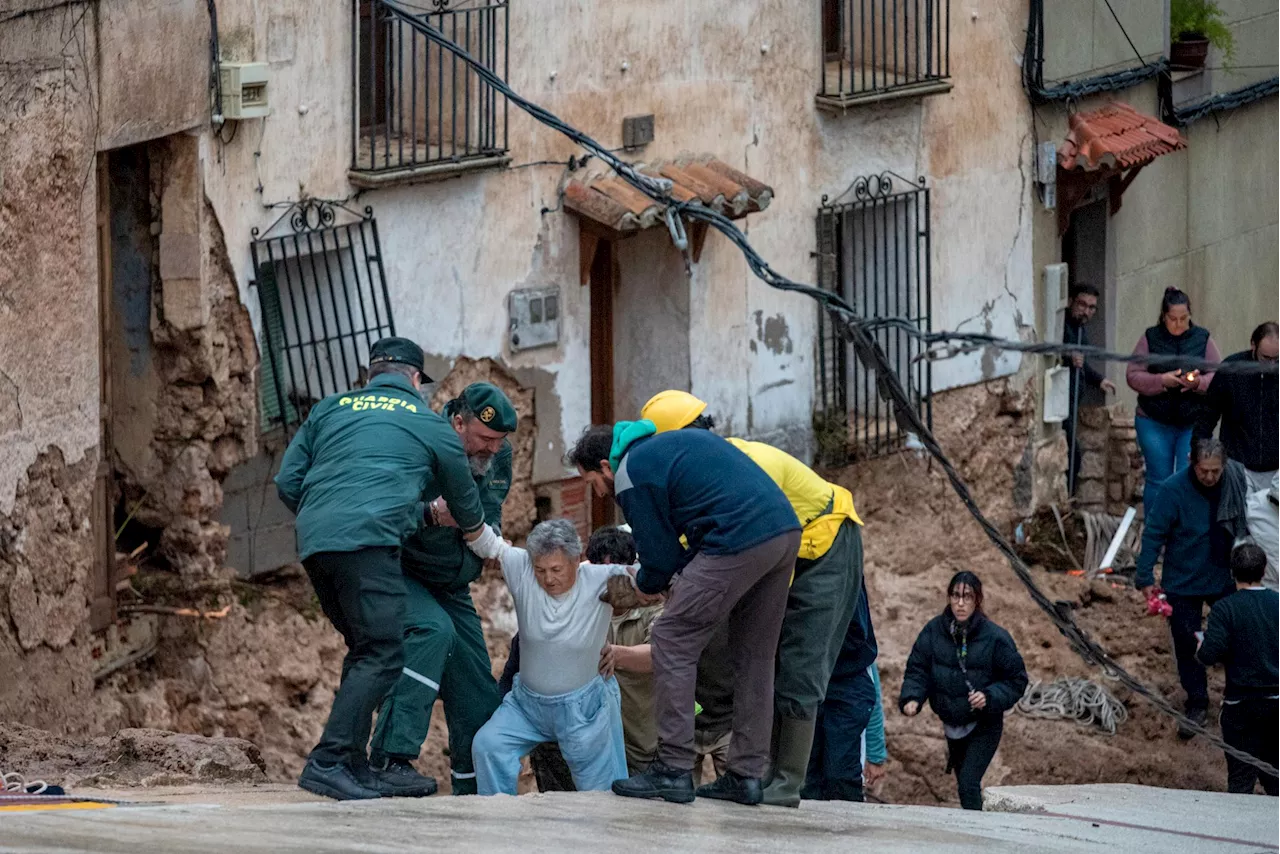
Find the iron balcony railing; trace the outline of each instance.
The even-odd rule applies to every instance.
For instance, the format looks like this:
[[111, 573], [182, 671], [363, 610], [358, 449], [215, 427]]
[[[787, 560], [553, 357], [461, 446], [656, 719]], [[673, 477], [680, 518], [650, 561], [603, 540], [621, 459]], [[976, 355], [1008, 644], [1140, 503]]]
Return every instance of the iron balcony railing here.
[[[928, 332], [931, 327], [930, 196], [923, 178], [914, 183], [889, 172], [857, 179], [852, 186], [853, 201], [842, 203], [824, 198], [817, 217], [819, 286], [843, 296], [865, 319], [901, 318]], [[821, 459], [830, 464], [881, 456], [902, 449], [908, 440], [894, 419], [892, 409], [878, 394], [875, 373], [857, 362], [849, 346], [820, 308], [816, 360], [818, 410], [814, 419]], [[872, 333], [917, 405], [920, 416], [931, 425], [932, 368], [920, 340], [900, 328], [878, 328]]]
[[934, 86], [949, 79], [949, 38], [950, 0], [821, 0], [824, 59], [820, 96], [838, 99], [891, 93]]
[[416, 0], [396, 3], [382, 0], [353, 0], [353, 106], [352, 169], [364, 172], [380, 172], [498, 157], [508, 150], [508, 108], [506, 99], [485, 83], [467, 65], [416, 30], [413, 21], [427, 24], [466, 49], [482, 64], [505, 80], [508, 72], [509, 0]]

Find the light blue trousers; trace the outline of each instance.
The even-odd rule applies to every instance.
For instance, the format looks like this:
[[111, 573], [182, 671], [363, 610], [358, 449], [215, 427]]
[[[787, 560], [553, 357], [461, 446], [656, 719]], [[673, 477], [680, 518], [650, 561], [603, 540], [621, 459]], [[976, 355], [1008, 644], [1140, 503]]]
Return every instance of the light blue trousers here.
[[476, 735], [472, 747], [479, 795], [516, 794], [521, 758], [542, 742], [556, 742], [569, 768], [578, 791], [607, 791], [613, 781], [628, 777], [621, 713], [621, 697], [616, 678], [604, 680], [598, 676], [581, 688], [565, 694], [550, 696], [540, 695], [526, 689], [517, 674], [513, 687], [495, 713]]

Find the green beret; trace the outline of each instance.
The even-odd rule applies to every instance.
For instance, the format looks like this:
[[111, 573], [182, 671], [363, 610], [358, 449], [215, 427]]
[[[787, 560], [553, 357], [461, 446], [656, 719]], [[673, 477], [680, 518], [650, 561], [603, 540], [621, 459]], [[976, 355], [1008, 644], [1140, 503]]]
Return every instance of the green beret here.
[[485, 426], [502, 433], [510, 433], [516, 431], [518, 419], [517, 412], [509, 399], [498, 387], [486, 382], [478, 382], [465, 387], [460, 396], [466, 406]]
[[416, 343], [409, 339], [398, 337], [386, 337], [375, 342], [370, 351], [370, 366], [384, 362], [393, 362], [406, 364], [423, 373], [424, 382], [432, 382], [431, 378], [427, 377], [424, 370], [424, 352]]

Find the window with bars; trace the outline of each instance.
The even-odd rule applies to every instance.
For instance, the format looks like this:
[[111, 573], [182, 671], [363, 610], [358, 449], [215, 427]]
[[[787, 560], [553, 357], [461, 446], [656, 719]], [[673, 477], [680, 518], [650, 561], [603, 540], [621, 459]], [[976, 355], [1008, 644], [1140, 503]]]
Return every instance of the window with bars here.
[[352, 165], [353, 181], [359, 186], [377, 186], [399, 172], [415, 173], [503, 164], [507, 147], [507, 105], [505, 99], [459, 58], [426, 37], [425, 28], [432, 28], [463, 48], [504, 81], [508, 75], [508, 0], [421, 0], [390, 3], [379, 0], [353, 0], [353, 110]]
[[[913, 183], [889, 172], [857, 179], [851, 187], [852, 202], [823, 202], [817, 217], [819, 287], [839, 293], [864, 318], [902, 318], [929, 332], [931, 325], [930, 246], [930, 197], [923, 178]], [[822, 461], [832, 464], [880, 456], [902, 449], [907, 439], [893, 418], [891, 409], [877, 394], [875, 373], [858, 363], [851, 349], [820, 308], [816, 358], [817, 376], [815, 425]], [[902, 329], [882, 328], [872, 333], [927, 423], [931, 423], [931, 367], [920, 341]]]
[[376, 222], [369, 207], [359, 214], [334, 203], [307, 200], [293, 207], [261, 238], [255, 228], [251, 252], [262, 317], [260, 399], [263, 432], [281, 428], [287, 433], [304, 420], [312, 405], [326, 396], [365, 384], [369, 349], [378, 339], [395, 334]]
[[855, 103], [880, 100], [888, 97], [932, 94], [949, 91], [949, 38], [950, 0], [822, 0], [823, 65], [818, 105], [842, 109]]

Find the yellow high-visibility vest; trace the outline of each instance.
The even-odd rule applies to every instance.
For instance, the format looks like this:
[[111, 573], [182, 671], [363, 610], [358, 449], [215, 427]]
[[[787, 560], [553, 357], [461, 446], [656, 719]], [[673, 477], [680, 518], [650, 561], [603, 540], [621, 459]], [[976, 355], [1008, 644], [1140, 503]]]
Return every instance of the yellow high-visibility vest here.
[[783, 451], [763, 443], [731, 438], [727, 440], [741, 450], [767, 473], [784, 493], [791, 504], [803, 529], [798, 559], [813, 560], [825, 554], [831, 547], [845, 519], [850, 519], [859, 525], [863, 524], [856, 511], [851, 493], [846, 489], [826, 481], [799, 460]]

